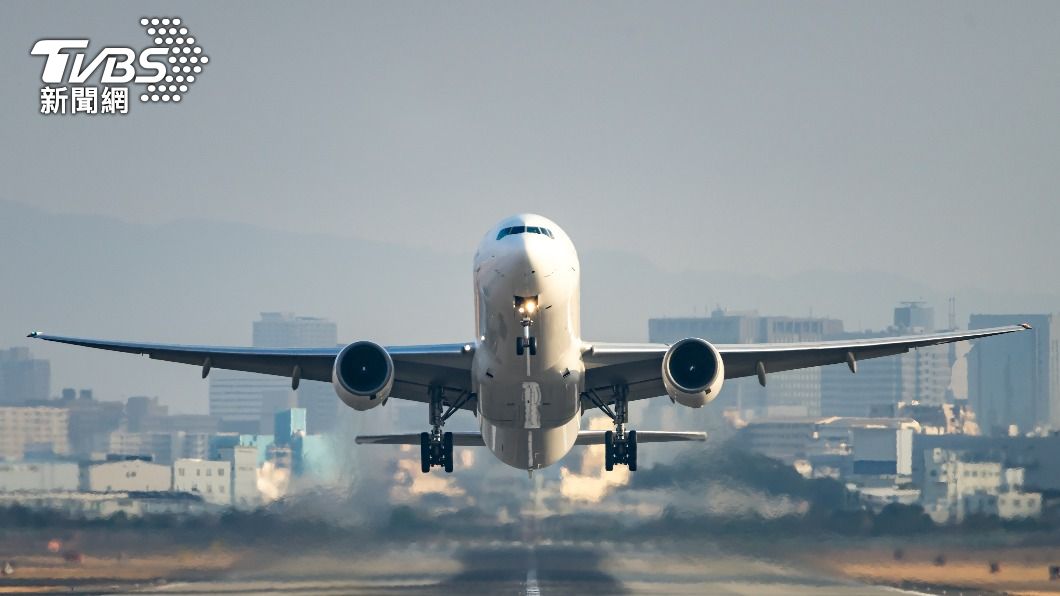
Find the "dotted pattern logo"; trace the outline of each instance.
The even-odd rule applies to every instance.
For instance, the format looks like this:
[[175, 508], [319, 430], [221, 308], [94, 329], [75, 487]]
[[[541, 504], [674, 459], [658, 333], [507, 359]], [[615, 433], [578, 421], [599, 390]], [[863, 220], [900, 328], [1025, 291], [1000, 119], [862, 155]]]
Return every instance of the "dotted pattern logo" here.
[[170, 50], [167, 60], [169, 66], [166, 75], [162, 81], [147, 85], [146, 92], [140, 95], [141, 102], [179, 102], [209, 62], [209, 58], [191, 34], [180, 18], [158, 17], [146, 17], [140, 19], [140, 24], [156, 46]]

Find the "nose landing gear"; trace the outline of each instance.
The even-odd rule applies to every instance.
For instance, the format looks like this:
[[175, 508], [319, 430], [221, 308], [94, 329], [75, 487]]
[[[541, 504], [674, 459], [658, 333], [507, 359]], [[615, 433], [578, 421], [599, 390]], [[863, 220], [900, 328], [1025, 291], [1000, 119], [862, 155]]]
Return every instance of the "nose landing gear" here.
[[533, 324], [533, 315], [537, 311], [538, 303], [538, 296], [526, 297], [514, 296], [514, 306], [519, 317], [523, 332], [521, 337], [516, 337], [516, 356], [523, 356], [527, 354], [530, 356], [536, 356], [537, 348], [536, 338], [530, 335], [530, 328]]
[[[530, 356], [536, 356], [537, 346], [536, 337], [529, 336], [525, 337], [516, 337], [516, 353], [518, 356], [522, 356], [528, 351]], [[529, 326], [525, 327], [528, 331]]]

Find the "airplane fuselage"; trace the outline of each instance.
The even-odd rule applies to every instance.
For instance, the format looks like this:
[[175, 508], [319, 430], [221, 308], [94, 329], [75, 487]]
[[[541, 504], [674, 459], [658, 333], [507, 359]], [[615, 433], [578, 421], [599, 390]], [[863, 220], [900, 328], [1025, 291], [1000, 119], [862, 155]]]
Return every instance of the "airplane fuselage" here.
[[486, 446], [503, 462], [516, 468], [532, 470], [551, 465], [568, 453], [577, 439], [581, 416], [580, 399], [584, 375], [580, 321], [580, 266], [577, 253], [570, 239], [554, 222], [536, 215], [522, 215], [506, 219], [493, 228], [482, 241], [474, 258], [474, 282], [477, 344], [472, 369], [481, 432]]

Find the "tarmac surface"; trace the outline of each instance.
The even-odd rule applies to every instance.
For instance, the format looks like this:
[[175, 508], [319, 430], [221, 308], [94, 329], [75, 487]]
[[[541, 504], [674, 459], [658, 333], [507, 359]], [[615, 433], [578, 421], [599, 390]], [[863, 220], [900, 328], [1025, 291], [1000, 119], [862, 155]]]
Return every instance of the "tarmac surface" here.
[[[767, 595], [918, 594], [891, 587], [860, 584], [849, 580], [823, 577], [813, 572], [778, 563], [722, 553], [681, 556], [628, 545], [621, 547], [586, 544], [504, 544], [458, 547], [443, 556], [415, 550], [393, 554], [396, 558], [410, 558], [407, 572], [391, 568], [378, 573], [353, 572], [345, 574], [335, 569], [313, 571], [311, 563], [287, 565], [281, 570], [247, 568], [208, 580], [139, 586], [126, 593], [201, 594], [395, 594], [507, 594], [528, 596], [590, 594], [674, 594]], [[437, 572], [427, 560], [437, 557]]]

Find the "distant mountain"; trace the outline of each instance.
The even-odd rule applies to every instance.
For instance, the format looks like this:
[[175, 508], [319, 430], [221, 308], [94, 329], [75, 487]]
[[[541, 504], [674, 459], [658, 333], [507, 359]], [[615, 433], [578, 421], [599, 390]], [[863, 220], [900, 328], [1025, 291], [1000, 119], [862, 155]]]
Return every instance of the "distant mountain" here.
[[[16, 202], [0, 201], [0, 297], [0, 346], [30, 345], [35, 353], [52, 359], [53, 393], [61, 386], [93, 387], [102, 398], [121, 399], [131, 394], [159, 395], [177, 411], [206, 411], [206, 385], [196, 372], [185, 367], [25, 340], [25, 332], [36, 329], [72, 335], [195, 343], [248, 344], [252, 322], [261, 311], [280, 310], [333, 318], [343, 339], [365, 338], [387, 343], [412, 343], [471, 339], [473, 332], [471, 256], [478, 238], [453, 238], [454, 253], [443, 253], [406, 247], [399, 236], [390, 243], [264, 229], [235, 223], [187, 219], [161, 225], [140, 225], [100, 216], [52, 214]], [[844, 319], [848, 328], [880, 327], [889, 323], [893, 306], [901, 300], [924, 299], [935, 306], [938, 325], [945, 324], [947, 297], [956, 294], [963, 324], [969, 312], [1060, 311], [1060, 297], [1011, 295], [1002, 290], [942, 289], [898, 276], [871, 272], [810, 271], [772, 277], [724, 271], [724, 254], [704, 248], [702, 271], [665, 271], [636, 255], [636, 246], [629, 253], [583, 252], [583, 326], [586, 337], [604, 340], [646, 340], [648, 317], [703, 314], [718, 304], [734, 310], [757, 309], [764, 314], [829, 316]]]

